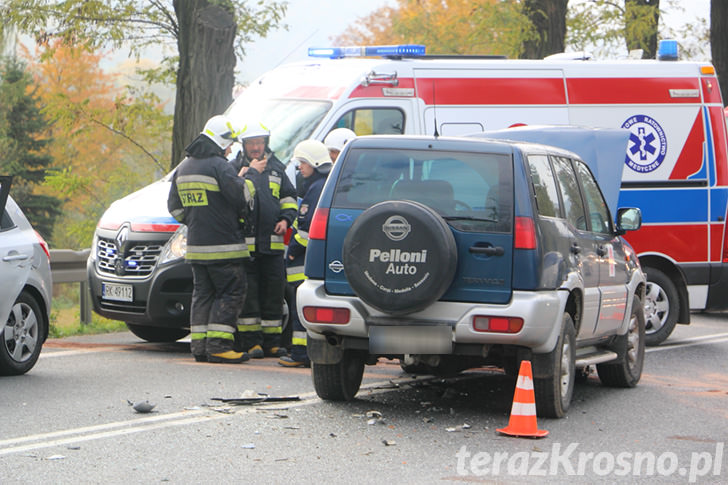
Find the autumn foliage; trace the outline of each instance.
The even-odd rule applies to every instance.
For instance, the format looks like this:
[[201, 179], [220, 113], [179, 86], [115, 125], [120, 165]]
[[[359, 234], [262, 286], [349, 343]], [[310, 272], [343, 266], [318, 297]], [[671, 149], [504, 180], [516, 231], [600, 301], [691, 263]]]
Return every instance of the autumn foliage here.
[[34, 74], [37, 93], [50, 126], [48, 136], [52, 141], [47, 148], [55, 169], [47, 175], [43, 191], [62, 200], [62, 214], [56, 224], [52, 239], [57, 247], [89, 247], [96, 221], [111, 202], [148, 183], [161, 174], [164, 166], [159, 161], [169, 156], [170, 117], [163, 114], [161, 102], [150, 95], [131, 96], [127, 88], [121, 85], [118, 75], [106, 73], [100, 66], [103, 56], [80, 47], [66, 46], [59, 42], [41, 49], [29, 58], [37, 59], [29, 67]]
[[521, 52], [524, 40], [534, 36], [531, 23], [523, 13], [519, 2], [505, 2], [497, 0], [397, 0], [397, 7], [381, 7], [359, 21], [333, 40], [338, 45], [387, 44], [413, 43], [427, 45], [427, 54], [492, 55], [502, 55], [514, 58]]

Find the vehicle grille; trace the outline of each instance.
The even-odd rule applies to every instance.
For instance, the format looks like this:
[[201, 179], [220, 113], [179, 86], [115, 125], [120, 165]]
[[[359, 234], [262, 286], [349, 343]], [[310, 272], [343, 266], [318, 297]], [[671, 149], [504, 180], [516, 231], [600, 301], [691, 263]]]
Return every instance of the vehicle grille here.
[[115, 243], [112, 239], [99, 238], [96, 249], [97, 259], [97, 270], [102, 273], [112, 274], [118, 276], [146, 276], [150, 274], [159, 258], [163, 245], [156, 242], [138, 242], [128, 250], [124, 256], [124, 273], [120, 275], [116, 271], [116, 263], [119, 256]]

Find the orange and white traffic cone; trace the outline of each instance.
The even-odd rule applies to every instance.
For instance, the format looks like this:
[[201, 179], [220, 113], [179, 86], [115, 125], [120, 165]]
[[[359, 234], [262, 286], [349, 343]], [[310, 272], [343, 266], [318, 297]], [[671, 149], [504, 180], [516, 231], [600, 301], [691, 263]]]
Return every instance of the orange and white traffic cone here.
[[518, 378], [515, 390], [509, 423], [506, 428], [497, 429], [498, 432], [510, 436], [540, 438], [547, 436], [549, 432], [546, 430], [539, 430], [537, 426], [536, 408], [531, 363], [530, 361], [522, 360], [520, 366]]

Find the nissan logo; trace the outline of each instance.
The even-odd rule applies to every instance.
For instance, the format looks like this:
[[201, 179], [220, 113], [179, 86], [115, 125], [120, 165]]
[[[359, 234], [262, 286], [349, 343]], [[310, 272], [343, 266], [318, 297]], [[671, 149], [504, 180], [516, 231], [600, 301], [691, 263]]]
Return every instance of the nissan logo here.
[[395, 215], [388, 218], [383, 224], [382, 229], [386, 236], [393, 241], [400, 241], [406, 238], [411, 230], [411, 226], [403, 216]]

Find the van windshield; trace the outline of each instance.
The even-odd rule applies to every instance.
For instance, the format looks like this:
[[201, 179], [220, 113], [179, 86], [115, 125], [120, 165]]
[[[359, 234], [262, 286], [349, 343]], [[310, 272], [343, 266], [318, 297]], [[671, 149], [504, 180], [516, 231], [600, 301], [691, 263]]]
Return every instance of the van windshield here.
[[295, 147], [299, 142], [308, 138], [324, 117], [331, 107], [331, 102], [319, 100], [283, 99], [267, 98], [257, 99], [253, 96], [242, 93], [228, 109], [225, 114], [239, 123], [244, 123], [259, 119], [271, 132], [270, 147], [275, 154], [283, 163], [287, 164]]

